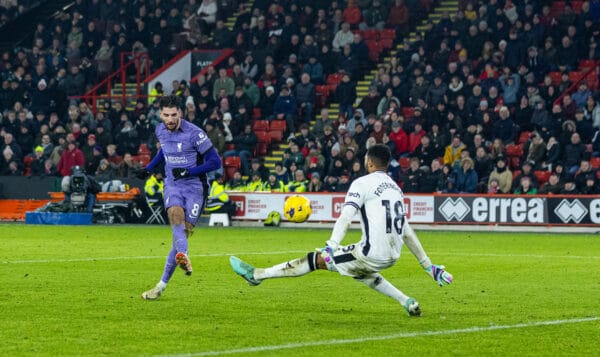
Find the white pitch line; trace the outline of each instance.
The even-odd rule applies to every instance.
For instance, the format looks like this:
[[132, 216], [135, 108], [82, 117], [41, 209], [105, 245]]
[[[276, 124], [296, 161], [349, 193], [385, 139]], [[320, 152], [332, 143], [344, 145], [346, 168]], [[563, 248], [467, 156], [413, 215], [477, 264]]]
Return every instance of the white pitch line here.
[[[61, 263], [84, 262], [106, 261], [127, 260], [165, 259], [165, 255], [159, 256], [134, 256], [112, 257], [81, 258], [65, 259], [42, 259], [20, 260], [6, 260], [0, 261], [0, 264], [25, 264], [48, 263]], [[562, 259], [600, 259], [600, 256], [585, 256], [563, 255], [546, 255], [524, 254], [508, 254], [486, 253], [443, 253], [431, 252], [430, 255], [435, 256], [454, 256], [477, 257], [493, 257], [516, 258]], [[308, 250], [292, 250], [290, 251], [256, 252], [222, 253], [204, 254], [193, 254], [189, 257], [225, 257], [233, 255], [268, 255], [291, 254], [300, 254], [307, 253]]]
[[[135, 256], [113, 257], [82, 258], [66, 259], [41, 259], [27, 260], [1, 261], [2, 264], [22, 264], [45, 263], [60, 263], [83, 262], [105, 261], [126, 260], [134, 260], [157, 259], [164, 259], [167, 255], [162, 255], [160, 256]], [[229, 253], [198, 254], [190, 254], [189, 257], [225, 257], [233, 255], [273, 255], [282, 254], [303, 253], [307, 253], [306, 249], [296, 251], [285, 251], [263, 252], [251, 252]]]
[[512, 329], [527, 328], [531, 327], [570, 324], [598, 321], [600, 317], [586, 317], [588, 318], [565, 319], [560, 320], [542, 321], [509, 325], [503, 325], [480, 327], [476, 326], [468, 328], [445, 330], [432, 331], [410, 332], [400, 333], [388, 335], [347, 339], [339, 339], [292, 343], [287, 344], [259, 346], [235, 349], [198, 352], [184, 354], [162, 355], [158, 355], [154, 357], [189, 357], [214, 356], [232, 354], [242, 354], [256, 352], [274, 351], [288, 349], [292, 349], [308, 347], [338, 345], [397, 339], [419, 337], [470, 333]]
[[448, 256], [471, 256], [475, 257], [479, 256], [484, 257], [513, 257], [536, 258], [542, 258], [565, 259], [600, 259], [600, 256], [588, 256], [566, 255], [553, 255], [531, 254], [515, 254], [509, 253], [505, 254], [495, 253], [439, 253], [432, 252], [431, 255]]

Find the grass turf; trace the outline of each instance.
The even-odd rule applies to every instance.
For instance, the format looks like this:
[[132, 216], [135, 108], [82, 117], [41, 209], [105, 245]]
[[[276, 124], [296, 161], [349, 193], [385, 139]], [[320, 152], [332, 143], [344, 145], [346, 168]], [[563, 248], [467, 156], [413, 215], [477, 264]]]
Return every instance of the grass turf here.
[[[423, 272], [407, 248], [396, 266], [383, 272], [384, 276], [400, 289], [420, 302], [423, 312], [421, 318], [409, 318], [399, 304], [348, 278], [321, 271], [299, 278], [269, 280], [257, 287], [250, 287], [230, 270], [227, 256], [234, 254], [258, 266], [267, 266], [300, 256], [324, 243], [330, 230], [255, 228], [198, 228], [189, 245], [195, 274], [188, 278], [178, 269], [160, 301], [147, 302], [140, 299], [140, 294], [158, 282], [170, 243], [169, 227], [145, 226], [107, 226], [67, 227], [11, 225], [0, 225], [0, 273], [3, 291], [0, 297], [0, 355], [202, 355], [236, 353], [243, 355], [292, 355], [296, 356], [331, 355], [592, 355], [597, 353], [597, 337], [600, 330], [600, 283], [594, 275], [600, 265], [600, 237], [591, 235], [555, 235], [503, 233], [417, 232], [434, 263], [444, 264], [455, 277], [454, 285], [440, 288]], [[351, 231], [343, 242], [348, 244], [359, 239], [359, 232]]]

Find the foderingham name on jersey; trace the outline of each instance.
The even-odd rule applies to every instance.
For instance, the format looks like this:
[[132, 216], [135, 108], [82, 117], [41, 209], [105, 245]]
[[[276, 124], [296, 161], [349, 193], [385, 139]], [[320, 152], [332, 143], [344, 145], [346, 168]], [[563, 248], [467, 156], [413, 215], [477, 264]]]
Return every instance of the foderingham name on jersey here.
[[399, 192], [402, 193], [399, 187], [394, 183], [386, 182], [382, 182], [384, 183], [379, 184], [375, 190], [374, 193], [376, 196], [380, 197], [383, 192], [388, 189], [391, 189]]

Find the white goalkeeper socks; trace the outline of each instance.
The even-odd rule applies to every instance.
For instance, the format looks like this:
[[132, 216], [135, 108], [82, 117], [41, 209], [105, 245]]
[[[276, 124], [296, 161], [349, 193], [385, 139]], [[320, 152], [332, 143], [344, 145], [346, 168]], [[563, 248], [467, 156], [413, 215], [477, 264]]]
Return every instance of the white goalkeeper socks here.
[[400, 302], [403, 306], [409, 298], [408, 296], [403, 293], [384, 278], [379, 274], [375, 274], [366, 278], [358, 280], [364, 283], [371, 288], [379, 292]]
[[263, 268], [265, 269], [257, 268], [254, 271], [254, 279], [261, 280], [270, 278], [289, 277], [295, 277], [304, 275], [312, 271], [308, 261], [308, 259], [305, 255], [305, 257], [288, 261], [289, 262], [282, 263], [269, 268]]
[[156, 285], [157, 288], [161, 290], [161, 291], [165, 289], [167, 285], [167, 283], [166, 283], [161, 280], [162, 281], [159, 281]]

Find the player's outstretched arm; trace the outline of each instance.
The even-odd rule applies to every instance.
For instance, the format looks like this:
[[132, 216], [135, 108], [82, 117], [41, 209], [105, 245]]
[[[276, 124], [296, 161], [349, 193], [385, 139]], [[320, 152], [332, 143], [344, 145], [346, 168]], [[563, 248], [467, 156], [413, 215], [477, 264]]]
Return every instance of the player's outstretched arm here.
[[155, 167], [161, 163], [165, 161], [164, 155], [161, 148], [159, 150], [155, 156], [148, 165], [137, 173], [136, 176], [140, 179], [145, 179], [150, 176]]
[[416, 234], [408, 222], [406, 222], [404, 226], [404, 231], [403, 238], [404, 242], [411, 252], [418, 260], [421, 265], [428, 275], [430, 275], [440, 286], [447, 285], [453, 282], [453, 275], [446, 271], [444, 266], [432, 264], [430, 259], [425, 252]]

